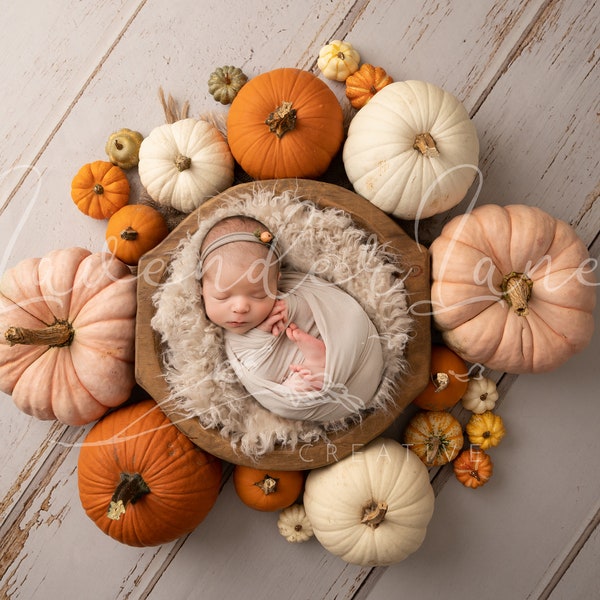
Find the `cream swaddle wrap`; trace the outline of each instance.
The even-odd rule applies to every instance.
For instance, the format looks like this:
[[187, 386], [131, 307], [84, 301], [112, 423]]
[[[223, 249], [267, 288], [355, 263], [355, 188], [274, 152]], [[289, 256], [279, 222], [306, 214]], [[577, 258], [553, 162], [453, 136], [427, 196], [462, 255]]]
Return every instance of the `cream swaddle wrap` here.
[[283, 333], [278, 336], [256, 329], [244, 334], [225, 332], [225, 349], [232, 368], [249, 394], [265, 408], [285, 418], [328, 422], [351, 416], [368, 407], [379, 386], [384, 369], [382, 348], [377, 330], [359, 303], [335, 285], [312, 275], [283, 271], [279, 285], [280, 297], [286, 301], [288, 309], [288, 320], [310, 334], [323, 340], [326, 348], [326, 364], [323, 387], [317, 391], [297, 391], [282, 383], [290, 374], [289, 365], [302, 362], [303, 357], [297, 345]]

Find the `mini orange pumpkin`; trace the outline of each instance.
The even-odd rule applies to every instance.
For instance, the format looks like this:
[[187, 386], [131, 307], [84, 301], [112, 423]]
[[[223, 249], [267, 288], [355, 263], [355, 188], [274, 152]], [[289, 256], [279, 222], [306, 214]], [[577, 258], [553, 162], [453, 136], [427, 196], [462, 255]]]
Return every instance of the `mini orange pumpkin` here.
[[431, 370], [430, 381], [426, 387], [412, 402], [421, 409], [436, 411], [450, 408], [457, 404], [467, 390], [469, 379], [467, 365], [454, 351], [443, 345], [433, 345], [431, 356]]
[[404, 444], [417, 455], [427, 467], [441, 466], [454, 460], [462, 448], [464, 441], [461, 423], [447, 411], [420, 411], [410, 420], [404, 432]]
[[340, 147], [344, 136], [342, 109], [335, 95], [325, 83], [308, 71], [292, 68], [281, 68], [264, 73], [252, 79], [241, 88], [230, 107], [227, 122], [227, 138], [233, 156], [247, 174], [256, 179], [287, 178], [315, 178], [323, 174]]
[[73, 179], [71, 187], [71, 197], [81, 212], [95, 219], [106, 219], [110, 217], [129, 201], [130, 186], [125, 172], [119, 167], [107, 161], [95, 161], [83, 165]]
[[275, 511], [288, 507], [296, 501], [302, 491], [304, 480], [304, 474], [300, 471], [263, 470], [238, 464], [233, 471], [233, 480], [236, 492], [242, 502], [253, 509], [261, 511]]
[[456, 459], [453, 464], [453, 469], [456, 477], [464, 486], [472, 488], [476, 488], [481, 486], [488, 482], [493, 473], [493, 464], [489, 455], [475, 445], [470, 448], [463, 451]]
[[80, 499], [85, 512], [104, 533], [124, 544], [140, 547], [153, 546], [169, 542], [189, 533], [199, 525], [216, 502], [220, 486], [222, 469], [220, 460], [200, 449], [176, 428], [153, 400], [149, 399], [119, 409], [107, 415], [95, 424], [86, 437], [78, 458], [78, 484]]
[[353, 107], [359, 109], [369, 102], [374, 95], [385, 86], [393, 82], [392, 76], [391, 78], [382, 67], [374, 66], [368, 63], [364, 63], [358, 70], [346, 79], [346, 95]]
[[166, 221], [159, 211], [147, 205], [139, 204], [125, 205], [109, 219], [106, 231], [106, 239], [109, 250], [118, 258], [129, 265], [136, 265], [142, 255], [153, 248], [167, 236], [169, 232]]

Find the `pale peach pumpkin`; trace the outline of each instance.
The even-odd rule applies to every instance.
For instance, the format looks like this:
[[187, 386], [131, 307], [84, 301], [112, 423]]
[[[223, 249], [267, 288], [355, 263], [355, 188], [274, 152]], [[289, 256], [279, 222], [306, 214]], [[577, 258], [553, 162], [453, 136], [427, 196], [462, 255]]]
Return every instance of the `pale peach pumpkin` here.
[[82, 248], [70, 248], [53, 251], [42, 258], [25, 259], [3, 274], [0, 285], [0, 390], [11, 395], [16, 405], [25, 413], [44, 420], [58, 420], [69, 425], [81, 425], [97, 419], [109, 409], [127, 400], [135, 383], [133, 366], [136, 304], [136, 282], [128, 267], [108, 253], [93, 253]]
[[482, 205], [467, 214], [456, 217], [448, 223], [430, 247], [432, 262], [432, 290], [431, 297], [434, 321], [443, 334], [444, 342], [467, 362], [483, 364], [491, 369], [513, 373], [540, 372], [555, 368], [588, 345], [594, 328], [593, 311], [595, 306], [597, 290], [594, 273], [595, 264], [590, 259], [587, 248], [570, 225], [537, 208], [523, 205]]

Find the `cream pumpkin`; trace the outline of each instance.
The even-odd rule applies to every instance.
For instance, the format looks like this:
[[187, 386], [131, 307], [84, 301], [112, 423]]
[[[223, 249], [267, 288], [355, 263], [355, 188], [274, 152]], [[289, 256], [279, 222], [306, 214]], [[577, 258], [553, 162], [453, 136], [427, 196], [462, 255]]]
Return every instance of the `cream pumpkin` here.
[[46, 420], [58, 420], [69, 425], [81, 425], [96, 420], [110, 408], [119, 405], [128, 399], [135, 382], [133, 366], [136, 304], [136, 281], [125, 264], [106, 253], [92, 253], [82, 248], [70, 248], [51, 252], [42, 258], [25, 259], [4, 273], [0, 282], [0, 329], [3, 335], [0, 341], [0, 390], [11, 395], [18, 408], [29, 415]]
[[342, 460], [309, 472], [304, 493], [304, 507], [315, 536], [328, 551], [350, 563], [366, 566], [379, 566], [392, 564], [403, 560], [421, 546], [433, 512], [434, 496], [426, 468], [413, 452], [392, 439], [379, 438]]
[[426, 218], [450, 209], [464, 198], [477, 173], [479, 146], [476, 130], [466, 110], [456, 97], [431, 83], [411, 80], [392, 83], [382, 88], [352, 119], [343, 151], [343, 160], [346, 173], [355, 191], [386, 212], [403, 219]]
[[230, 186], [233, 181], [233, 158], [226, 141], [216, 127], [207, 121], [189, 118], [156, 127], [143, 141], [140, 148], [138, 169], [141, 182], [152, 199], [160, 204], [171, 207], [188, 214], [206, 200]]
[[448, 223], [430, 246], [432, 265], [432, 287], [431, 298], [434, 322], [442, 332], [445, 343], [468, 362], [482, 364], [491, 369], [513, 373], [540, 372], [554, 369], [588, 345], [594, 329], [593, 311], [595, 306], [597, 289], [591, 261], [587, 249], [572, 227], [538, 208], [524, 205], [481, 205], [468, 214], [456, 217]]

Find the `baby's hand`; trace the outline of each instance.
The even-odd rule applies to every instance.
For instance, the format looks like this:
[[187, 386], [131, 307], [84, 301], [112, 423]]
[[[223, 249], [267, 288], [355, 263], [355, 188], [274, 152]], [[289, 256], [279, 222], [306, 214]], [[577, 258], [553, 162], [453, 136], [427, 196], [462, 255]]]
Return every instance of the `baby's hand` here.
[[287, 313], [287, 306], [284, 300], [276, 300], [270, 313], [264, 321], [256, 327], [263, 331], [270, 332], [272, 335], [277, 336], [284, 331], [288, 316]]

